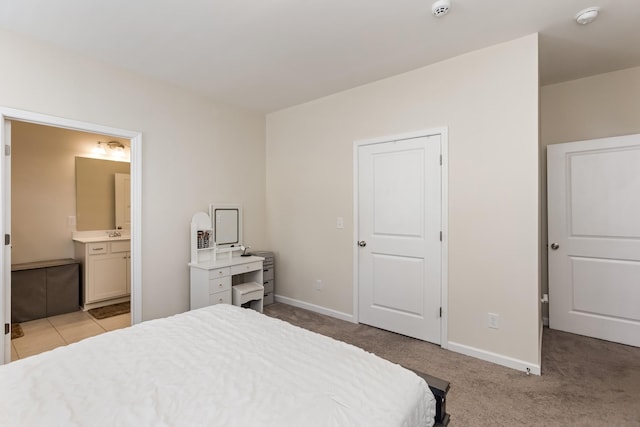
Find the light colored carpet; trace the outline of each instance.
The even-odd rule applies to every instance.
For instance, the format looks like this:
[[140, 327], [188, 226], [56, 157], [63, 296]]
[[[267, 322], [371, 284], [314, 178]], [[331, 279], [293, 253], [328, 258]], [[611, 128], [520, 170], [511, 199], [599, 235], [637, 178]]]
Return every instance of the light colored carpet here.
[[446, 410], [451, 416], [451, 426], [640, 426], [640, 349], [544, 328], [542, 376], [526, 376], [524, 373], [442, 349], [438, 346], [364, 325], [354, 324], [283, 304], [277, 303], [264, 307], [265, 314], [287, 321], [293, 324], [355, 345], [391, 361], [451, 381]]

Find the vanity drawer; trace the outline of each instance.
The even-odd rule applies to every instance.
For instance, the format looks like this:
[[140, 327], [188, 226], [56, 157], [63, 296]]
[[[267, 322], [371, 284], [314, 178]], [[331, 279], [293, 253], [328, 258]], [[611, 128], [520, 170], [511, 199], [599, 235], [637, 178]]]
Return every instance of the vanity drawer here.
[[233, 266], [231, 268], [231, 274], [234, 275], [252, 271], [262, 270], [262, 264], [261, 260], [256, 262], [252, 262], [250, 263]]
[[100, 242], [98, 243], [91, 243], [87, 244], [87, 248], [88, 252], [89, 255], [96, 254], [104, 254], [108, 253], [108, 243], [106, 242]]
[[227, 290], [227, 291], [231, 289], [231, 279], [230, 275], [225, 277], [215, 278], [209, 280], [209, 293], [211, 294]]
[[265, 281], [270, 280], [272, 280], [274, 277], [274, 271], [273, 267], [269, 268], [265, 268], [263, 271], [263, 278]]
[[231, 304], [231, 292], [227, 291], [224, 291], [215, 293], [209, 295], [209, 305], [221, 304], [222, 303], [227, 304]]
[[218, 268], [220, 269], [210, 270], [209, 273], [209, 279], [211, 279], [221, 277], [230, 276], [230, 268]]
[[130, 241], [113, 241], [115, 242], [110, 242], [111, 246], [111, 252], [114, 253], [125, 252], [129, 252], [130, 250]]

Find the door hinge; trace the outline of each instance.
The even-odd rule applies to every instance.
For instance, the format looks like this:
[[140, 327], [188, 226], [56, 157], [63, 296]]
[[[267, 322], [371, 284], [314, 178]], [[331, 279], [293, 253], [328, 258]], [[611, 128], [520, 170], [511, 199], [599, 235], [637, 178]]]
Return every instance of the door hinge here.
[[442, 231], [440, 231], [439, 238], [442, 243], [443, 234]]
[[5, 245], [10, 245], [11, 241], [11, 239], [10, 234], [5, 234], [5, 239], [4, 237], [5, 243]]
[[442, 307], [440, 307], [439, 310], [439, 316], [441, 319], [442, 315]]
[[5, 156], [10, 156], [11, 154], [11, 146], [9, 145], [5, 145]]
[[442, 155], [440, 155], [439, 160], [439, 164], [442, 165]]
[[5, 331], [5, 335], [10, 333], [10, 325], [9, 323], [5, 323], [5, 328], [4, 326]]

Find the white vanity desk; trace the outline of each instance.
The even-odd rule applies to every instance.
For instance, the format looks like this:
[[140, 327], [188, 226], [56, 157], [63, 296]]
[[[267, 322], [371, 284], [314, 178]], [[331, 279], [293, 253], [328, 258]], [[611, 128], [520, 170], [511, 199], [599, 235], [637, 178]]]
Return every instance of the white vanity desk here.
[[213, 205], [209, 206], [209, 214], [202, 212], [195, 213], [192, 218], [191, 227], [190, 298], [190, 309], [196, 309], [211, 305], [222, 303], [247, 306], [262, 313], [264, 292], [263, 279], [263, 257], [255, 256], [242, 256], [247, 249], [242, 244], [242, 208], [238, 205]]
[[247, 282], [263, 283], [263, 264], [264, 258], [256, 256], [233, 256], [233, 257], [201, 263], [190, 263], [190, 308], [195, 309], [220, 303], [232, 304], [232, 285]]

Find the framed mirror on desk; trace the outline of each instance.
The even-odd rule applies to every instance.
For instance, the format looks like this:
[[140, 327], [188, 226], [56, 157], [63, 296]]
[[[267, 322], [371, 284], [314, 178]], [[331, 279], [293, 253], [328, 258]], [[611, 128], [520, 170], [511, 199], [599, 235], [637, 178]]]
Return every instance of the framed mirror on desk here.
[[242, 206], [231, 204], [211, 204], [209, 207], [209, 214], [211, 218], [215, 244], [220, 248], [238, 247], [243, 245], [243, 223]]

